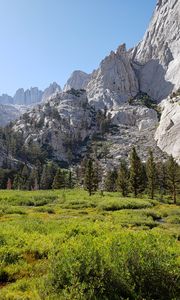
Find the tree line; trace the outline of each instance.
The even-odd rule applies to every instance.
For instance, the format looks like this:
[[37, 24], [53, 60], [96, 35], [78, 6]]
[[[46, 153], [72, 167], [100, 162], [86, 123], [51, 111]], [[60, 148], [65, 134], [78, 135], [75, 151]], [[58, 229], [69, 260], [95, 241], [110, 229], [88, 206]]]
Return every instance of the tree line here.
[[172, 156], [165, 162], [160, 161], [156, 162], [153, 155], [153, 153], [150, 149], [146, 163], [143, 164], [134, 146], [129, 157], [129, 161], [121, 160], [119, 166], [110, 169], [104, 174], [98, 160], [91, 155], [83, 160], [80, 166], [70, 169], [61, 169], [57, 164], [50, 162], [43, 164], [39, 161], [35, 166], [31, 167], [25, 164], [18, 170], [12, 170], [0, 169], [0, 188], [24, 190], [53, 189], [72, 188], [76, 186], [80, 186], [87, 190], [90, 196], [98, 190], [112, 192], [119, 191], [124, 198], [131, 194], [135, 197], [143, 193], [147, 193], [152, 200], [157, 192], [163, 199], [163, 196], [169, 194], [171, 197], [174, 203], [176, 203], [180, 185], [180, 168]]
[[[171, 155], [168, 160], [164, 162], [160, 161], [156, 162], [154, 158], [152, 150], [150, 150], [146, 163], [143, 163], [137, 153], [137, 152], [134, 146], [130, 154], [129, 163], [122, 159], [119, 166], [107, 171], [107, 172], [103, 179], [103, 185], [101, 185], [105, 191], [113, 192], [120, 191], [123, 197], [127, 197], [131, 193], [135, 197], [145, 192], [153, 200], [155, 196], [155, 192], [159, 194], [162, 199], [164, 195], [170, 195], [175, 205], [177, 200], [177, 195], [180, 190], [180, 167]], [[98, 183], [102, 181], [102, 173], [98, 178], [97, 162], [90, 158], [89, 158], [86, 164], [85, 174], [84, 179], [84, 186], [88, 191], [91, 196], [99, 187]]]

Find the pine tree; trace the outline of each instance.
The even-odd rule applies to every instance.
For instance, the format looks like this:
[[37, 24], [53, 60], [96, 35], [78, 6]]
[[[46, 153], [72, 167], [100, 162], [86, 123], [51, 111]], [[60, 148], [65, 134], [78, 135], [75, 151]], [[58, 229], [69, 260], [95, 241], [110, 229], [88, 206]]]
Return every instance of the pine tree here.
[[60, 189], [65, 187], [65, 174], [60, 170], [62, 169], [58, 168], [55, 176], [53, 181], [52, 188], [55, 189]]
[[158, 187], [160, 195], [160, 199], [163, 200], [163, 196], [166, 194], [167, 190], [167, 182], [166, 167], [165, 163], [161, 162], [158, 162], [157, 165], [157, 175]]
[[108, 171], [105, 178], [104, 183], [104, 189], [109, 192], [113, 192], [116, 191], [116, 185], [117, 177], [118, 177], [117, 170], [115, 168], [112, 170], [108, 170]]
[[177, 196], [177, 192], [180, 182], [180, 168], [172, 156], [170, 156], [169, 160], [168, 160], [166, 168], [167, 176], [167, 185], [169, 190], [171, 194], [172, 199], [174, 203], [175, 204], [176, 204]]
[[97, 177], [96, 173], [97, 171], [95, 169], [93, 161], [90, 157], [87, 161], [85, 169], [84, 186], [84, 188], [88, 191], [90, 196], [97, 190], [98, 183], [97, 182]]
[[54, 164], [53, 163], [49, 163], [45, 165], [44, 164], [42, 174], [40, 182], [40, 185], [41, 189], [51, 189], [52, 187], [53, 182], [55, 174], [56, 174], [56, 168]]
[[128, 195], [129, 179], [129, 174], [126, 162], [124, 160], [122, 161], [121, 162], [119, 170], [117, 179], [116, 183], [117, 187], [117, 190], [121, 192], [123, 197], [127, 196]]
[[140, 193], [142, 190], [142, 166], [141, 161], [138, 155], [137, 154], [135, 147], [134, 146], [131, 152], [130, 159], [130, 184], [131, 190], [133, 193], [136, 198], [139, 192]]
[[21, 173], [22, 184], [21, 185], [21, 189], [25, 190], [29, 190], [30, 188], [30, 172], [29, 168], [25, 165], [24, 166]]
[[21, 190], [23, 186], [23, 180], [20, 174], [16, 174], [16, 175], [13, 182], [13, 189], [17, 190]]
[[154, 199], [154, 195], [156, 183], [156, 166], [154, 160], [153, 154], [151, 150], [149, 151], [149, 155], [146, 165], [146, 171], [148, 183], [148, 193], [151, 199]]

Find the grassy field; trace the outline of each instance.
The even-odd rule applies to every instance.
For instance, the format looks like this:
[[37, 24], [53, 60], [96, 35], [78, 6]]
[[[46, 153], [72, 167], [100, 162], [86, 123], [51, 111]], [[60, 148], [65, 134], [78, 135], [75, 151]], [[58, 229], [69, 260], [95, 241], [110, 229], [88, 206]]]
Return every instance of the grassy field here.
[[90, 197], [84, 190], [41, 191], [26, 192], [22, 191], [0, 191], [0, 300], [34, 300], [47, 299], [51, 300], [64, 299], [96, 299], [100, 300], [107, 299], [133, 299], [140, 300], [145, 299], [150, 300], [155, 299], [180, 300], [180, 206], [171, 204], [168, 200], [162, 203], [157, 200], [150, 200], [146, 197], [136, 199], [132, 198], [121, 198], [118, 193], [105, 193], [103, 197], [98, 193]]

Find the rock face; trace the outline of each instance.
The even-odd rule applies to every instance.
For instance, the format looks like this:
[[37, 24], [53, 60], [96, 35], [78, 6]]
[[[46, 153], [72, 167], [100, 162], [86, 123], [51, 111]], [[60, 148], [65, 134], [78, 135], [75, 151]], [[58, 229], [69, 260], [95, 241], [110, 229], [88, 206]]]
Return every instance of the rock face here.
[[6, 104], [23, 105], [30, 106], [42, 102], [40, 101], [45, 101], [50, 97], [56, 93], [60, 92], [61, 91], [61, 87], [55, 82], [53, 82], [50, 86], [43, 91], [40, 90], [36, 87], [32, 87], [29, 89], [25, 90], [22, 88], [18, 89], [15, 94], [14, 97], [12, 97], [6, 94], [2, 94], [2, 96], [0, 96], [0, 104]]
[[132, 52], [132, 59], [136, 62], [135, 67], [138, 73], [140, 85], [140, 89], [144, 92], [146, 92], [153, 98], [158, 101], [160, 101], [169, 95], [173, 90], [177, 90], [180, 86], [180, 0], [159, 0], [156, 6], [156, 8], [149, 26], [142, 41]]
[[4, 126], [10, 122], [15, 120], [19, 118], [20, 114], [20, 111], [18, 109], [11, 105], [4, 105], [0, 104], [0, 126]]
[[41, 146], [48, 145], [51, 157], [57, 160], [66, 162], [72, 159], [77, 159], [81, 152], [81, 146], [87, 137], [88, 139], [94, 127], [94, 122], [95, 110], [88, 104], [86, 92], [81, 90], [75, 93], [72, 91], [59, 93], [54, 96], [47, 102], [36, 107], [26, 115], [22, 116], [20, 120], [16, 122], [13, 128], [14, 131], [23, 133], [23, 137], [26, 145], [32, 142], [37, 143]]
[[2, 94], [0, 97], [0, 104], [13, 104], [13, 98], [10, 96], [6, 94]]
[[177, 161], [180, 165], [180, 97], [175, 97], [172, 99], [168, 98], [161, 103], [162, 114], [159, 126], [156, 132], [155, 137], [158, 146], [164, 151], [176, 158]]
[[136, 75], [131, 65], [126, 48], [125, 43], [118, 48], [116, 52], [112, 52], [101, 62], [100, 66], [97, 70], [93, 72], [91, 79], [87, 86], [87, 91], [89, 102], [99, 108], [103, 108], [105, 105], [109, 108], [114, 107], [123, 103], [131, 97], [136, 95], [139, 90], [138, 80]]
[[49, 85], [49, 87], [44, 90], [42, 97], [42, 101], [47, 101], [50, 97], [55, 95], [57, 93], [61, 92], [61, 87], [55, 82], [53, 82], [53, 83]]
[[25, 91], [24, 90], [23, 88], [17, 90], [14, 96], [14, 104], [23, 105], [32, 105], [32, 104], [40, 102], [42, 98], [42, 91], [41, 91], [36, 87], [32, 88], [31, 88]]
[[87, 87], [87, 85], [91, 77], [91, 75], [86, 73], [78, 70], [73, 72], [65, 85], [63, 91], [65, 92], [72, 89], [72, 88], [77, 90], [82, 89], [86, 89]]

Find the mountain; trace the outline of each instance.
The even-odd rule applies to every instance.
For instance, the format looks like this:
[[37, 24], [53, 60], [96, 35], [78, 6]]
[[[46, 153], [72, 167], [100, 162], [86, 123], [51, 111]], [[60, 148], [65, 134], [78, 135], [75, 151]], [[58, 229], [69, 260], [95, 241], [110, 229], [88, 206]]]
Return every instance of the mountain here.
[[132, 52], [132, 59], [140, 65], [138, 75], [140, 84], [140, 88], [143, 92], [147, 92], [150, 96], [158, 101], [160, 101], [169, 95], [172, 91], [176, 91], [180, 86], [180, 0], [159, 0], [149, 26], [142, 41], [139, 44]]
[[28, 88], [25, 92], [23, 88], [17, 90], [13, 98], [13, 104], [24, 105], [31, 105], [35, 103], [37, 103], [41, 101], [43, 92], [41, 91], [36, 87], [31, 87], [29, 90]]
[[89, 82], [87, 86], [87, 92], [89, 101], [98, 108], [102, 108], [106, 105], [109, 109], [116, 106], [120, 105], [126, 101], [131, 97], [135, 96], [139, 92], [138, 80], [132, 66], [127, 53], [125, 44], [119, 46], [116, 52], [111, 52], [100, 64], [99, 68], [94, 71]]
[[91, 75], [79, 70], [77, 70], [73, 72], [65, 85], [63, 91], [65, 92], [72, 89], [72, 88], [77, 90], [80, 89], [86, 89], [87, 87], [88, 82], [90, 81]]
[[61, 87], [55, 82], [53, 82], [50, 86], [43, 91], [40, 90], [36, 87], [32, 87], [29, 89], [25, 90], [22, 88], [18, 89], [15, 94], [14, 97], [12, 97], [6, 94], [2, 94], [0, 97], [0, 126], [4, 126], [6, 125], [11, 121], [13, 121], [20, 117], [20, 115], [21, 115], [27, 111], [32, 107], [43, 101], [44, 101], [48, 100], [51, 96], [61, 91]]
[[45, 101], [49, 99], [50, 97], [57, 93], [61, 92], [61, 87], [55, 82], [53, 82], [53, 83], [49, 85], [49, 87], [45, 89], [42, 95], [41, 101]]
[[152, 19], [143, 39], [139, 44], [132, 52], [132, 57], [139, 80], [139, 86], [142, 91], [148, 93], [151, 97], [159, 102], [164, 101], [159, 106], [162, 112], [161, 120], [155, 136], [158, 146], [169, 154], [172, 154], [180, 164], [180, 117], [180, 99], [177, 92], [180, 87], [180, 0], [158, 0]]
[[[11, 129], [16, 134], [21, 133], [21, 141], [27, 149], [33, 145], [44, 150], [48, 158], [68, 165], [80, 161], [89, 149], [96, 149], [96, 154], [103, 168], [109, 168], [115, 164], [119, 164], [120, 158], [128, 158], [131, 148], [135, 145], [142, 159], [146, 161], [148, 151], [151, 147], [156, 157], [166, 159], [166, 153], [173, 155], [180, 164], [180, 161], [180, 75], [180, 29], [180, 1], [172, 0], [158, 1], [148, 29], [143, 39], [134, 49], [126, 50], [125, 44], [119, 46], [117, 50], [112, 52], [103, 59], [98, 68], [89, 75], [81, 71], [74, 71], [62, 90], [54, 82], [44, 93], [41, 103], [29, 111], [16, 121]], [[105, 146], [106, 151], [102, 150]]]
[[20, 114], [20, 111], [18, 109], [11, 105], [4, 105], [0, 104], [0, 126], [3, 126], [14, 120], [19, 118]]
[[43, 91], [40, 90], [36, 87], [31, 87], [30, 89], [24, 90], [23, 88], [19, 88], [16, 92], [14, 96], [12, 97], [6, 94], [2, 94], [0, 97], [0, 104], [6, 104], [21, 105], [25, 105], [27, 106], [36, 104], [42, 102], [40, 101], [45, 101], [51, 96], [55, 93], [61, 91], [61, 87], [55, 82], [53, 82], [50, 86]]

